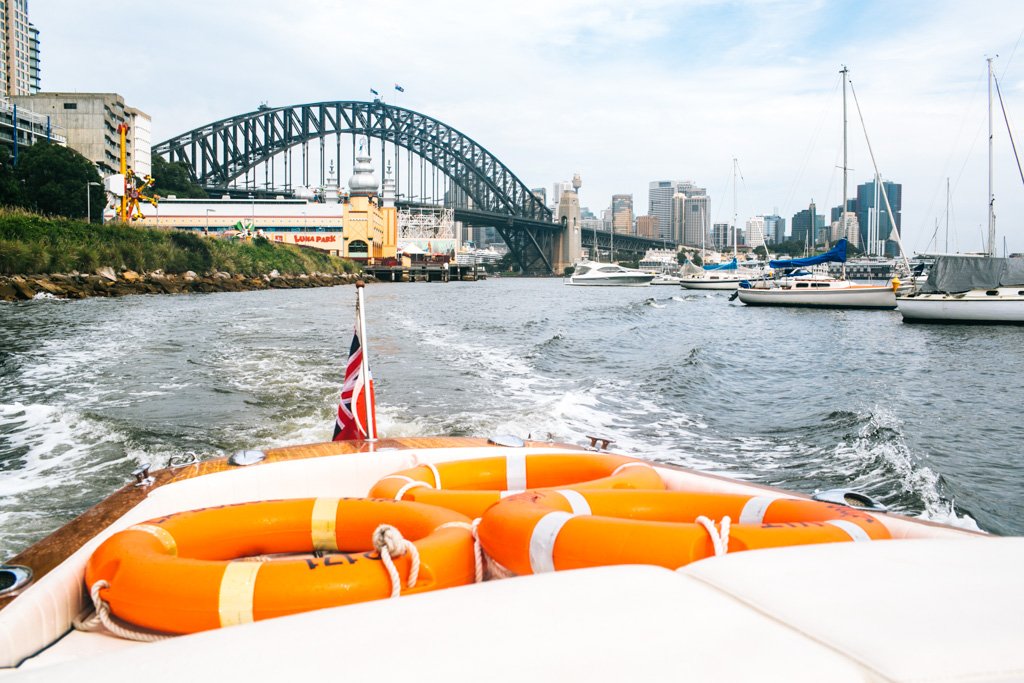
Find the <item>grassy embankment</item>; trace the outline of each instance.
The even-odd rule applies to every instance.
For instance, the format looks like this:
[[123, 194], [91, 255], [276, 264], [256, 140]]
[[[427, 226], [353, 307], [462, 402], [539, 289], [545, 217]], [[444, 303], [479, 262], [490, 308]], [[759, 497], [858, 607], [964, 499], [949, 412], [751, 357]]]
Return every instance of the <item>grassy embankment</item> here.
[[197, 234], [178, 230], [148, 229], [117, 224], [91, 225], [79, 220], [45, 217], [19, 210], [0, 209], [0, 275], [28, 275], [79, 272], [87, 273], [106, 266], [143, 272], [162, 270], [167, 273], [184, 273], [190, 270], [200, 274], [220, 271], [254, 277], [276, 270], [283, 275], [356, 272], [359, 268], [353, 262], [311, 249], [273, 243], [263, 239], [248, 242], [202, 237]]

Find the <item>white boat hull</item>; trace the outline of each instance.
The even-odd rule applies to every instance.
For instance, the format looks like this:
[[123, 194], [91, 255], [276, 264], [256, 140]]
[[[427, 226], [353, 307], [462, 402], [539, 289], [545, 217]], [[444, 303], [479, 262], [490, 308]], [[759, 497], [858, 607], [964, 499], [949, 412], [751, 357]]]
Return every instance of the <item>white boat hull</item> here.
[[[992, 290], [972, 290], [961, 295], [941, 294], [920, 294], [898, 297], [897, 306], [905, 322], [946, 323], [987, 323], [1024, 324], [1024, 291], [1015, 287]], [[988, 291], [999, 292], [995, 295], [988, 295]]]
[[652, 276], [632, 276], [628, 277], [604, 278], [583, 278], [574, 280], [571, 276], [567, 284], [577, 286], [627, 286], [642, 287], [651, 285]]
[[683, 278], [680, 284], [685, 288], [689, 289], [712, 290], [733, 290], [737, 288], [740, 282], [748, 278], [715, 279], [715, 280], [700, 278], [693, 278], [691, 279]]
[[742, 288], [737, 290], [740, 301], [748, 305], [790, 306], [801, 307], [871, 309], [896, 309], [896, 296], [891, 286], [861, 286], [857, 285], [844, 288], [800, 289], [770, 288], [766, 289]]

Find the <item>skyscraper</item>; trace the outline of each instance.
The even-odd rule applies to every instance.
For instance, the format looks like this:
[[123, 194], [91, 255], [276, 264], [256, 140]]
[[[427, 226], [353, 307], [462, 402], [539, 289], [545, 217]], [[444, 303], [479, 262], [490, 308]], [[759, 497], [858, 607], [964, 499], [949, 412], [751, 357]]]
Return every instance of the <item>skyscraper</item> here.
[[6, 96], [28, 95], [39, 91], [39, 32], [28, 20], [28, 0], [6, 0], [0, 3], [0, 34], [2, 41], [0, 48], [0, 77], [3, 81], [3, 91]]
[[890, 218], [881, 190], [883, 186], [890, 203], [895, 220], [896, 229], [901, 229], [902, 184], [884, 180], [877, 186], [874, 180], [857, 186], [856, 210], [862, 243], [866, 254], [873, 255], [895, 255], [897, 246], [892, 234], [893, 222]]
[[765, 237], [768, 242], [777, 244], [785, 241], [785, 237], [786, 219], [774, 214], [769, 216], [764, 216], [765, 224]]
[[764, 216], [754, 216], [746, 221], [746, 239], [744, 243], [752, 248], [765, 245], [766, 221]]
[[615, 233], [626, 234], [633, 234], [633, 198], [632, 194], [617, 194], [612, 196], [612, 228]]
[[677, 181], [664, 180], [662, 181], [650, 181], [649, 186], [649, 196], [648, 215], [658, 218], [659, 238], [664, 239], [672, 239], [673, 199], [676, 193]]
[[795, 214], [792, 219], [792, 232], [791, 239], [805, 245], [813, 247], [817, 240], [819, 230], [824, 227], [824, 216], [816, 213], [816, 206], [812, 199], [808, 209], [803, 210]]

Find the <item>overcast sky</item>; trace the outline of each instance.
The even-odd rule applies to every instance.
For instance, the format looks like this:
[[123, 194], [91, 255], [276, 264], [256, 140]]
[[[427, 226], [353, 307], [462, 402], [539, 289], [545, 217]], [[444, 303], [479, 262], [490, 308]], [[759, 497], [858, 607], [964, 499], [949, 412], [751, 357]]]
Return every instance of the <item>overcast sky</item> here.
[[[952, 185], [951, 250], [980, 249], [987, 213], [985, 57], [999, 55], [995, 63], [1011, 124], [1024, 120], [1024, 2], [1016, 0], [839, 1], [713, 0], [527, 0], [505, 1], [185, 0], [112, 4], [77, 0], [30, 0], [30, 20], [40, 29], [43, 90], [115, 92], [153, 117], [154, 143], [217, 119], [253, 110], [263, 101], [279, 106], [327, 100], [367, 99], [373, 87], [396, 103], [442, 120], [488, 148], [532, 188], [582, 175], [581, 203], [599, 213], [614, 193], [632, 193], [637, 214], [647, 213], [647, 186], [654, 179], [693, 180], [712, 194], [711, 220], [724, 223], [732, 219], [732, 157], [740, 159], [739, 218], [776, 212], [788, 219], [814, 199], [821, 213], [842, 201], [840, 65], [848, 64], [882, 176], [904, 185], [903, 224], [908, 249], [924, 250], [940, 222], [939, 248], [943, 248], [946, 177]], [[999, 243], [1006, 237], [1011, 251], [1024, 251], [1024, 189], [1001, 117], [996, 119], [996, 200]], [[874, 173], [850, 98], [850, 192]]]

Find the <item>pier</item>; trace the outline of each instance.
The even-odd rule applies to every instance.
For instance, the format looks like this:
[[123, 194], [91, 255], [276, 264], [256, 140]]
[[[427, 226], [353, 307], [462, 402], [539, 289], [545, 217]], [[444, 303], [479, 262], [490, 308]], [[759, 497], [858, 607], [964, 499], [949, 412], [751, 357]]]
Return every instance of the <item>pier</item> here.
[[404, 264], [388, 260], [382, 263], [365, 266], [363, 270], [382, 282], [448, 282], [453, 280], [460, 281], [473, 281], [486, 279], [487, 274], [482, 265], [474, 264], [453, 264], [445, 262], [417, 262], [410, 264]]

